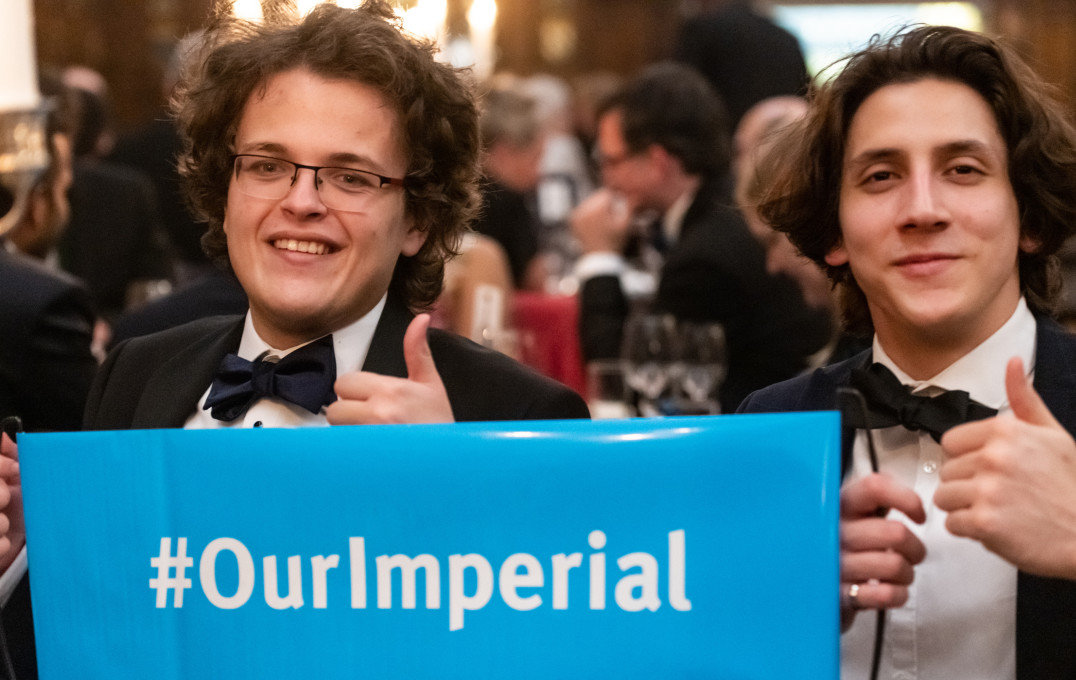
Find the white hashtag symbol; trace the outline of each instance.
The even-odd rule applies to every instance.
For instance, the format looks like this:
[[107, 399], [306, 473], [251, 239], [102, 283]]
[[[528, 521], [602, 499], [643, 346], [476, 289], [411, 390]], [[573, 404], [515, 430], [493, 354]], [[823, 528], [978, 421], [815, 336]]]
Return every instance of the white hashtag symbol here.
[[[193, 566], [193, 559], [186, 556], [186, 548], [187, 540], [184, 536], [177, 539], [177, 551], [174, 558], [171, 553], [171, 537], [161, 537], [159, 556], [151, 558], [151, 567], [157, 568], [157, 578], [149, 579], [149, 587], [157, 590], [156, 608], [165, 608], [169, 589], [174, 589], [174, 608], [182, 608], [184, 589], [192, 587], [191, 579], [184, 578], [185, 568]], [[174, 568], [174, 577], [169, 577], [170, 571]]]

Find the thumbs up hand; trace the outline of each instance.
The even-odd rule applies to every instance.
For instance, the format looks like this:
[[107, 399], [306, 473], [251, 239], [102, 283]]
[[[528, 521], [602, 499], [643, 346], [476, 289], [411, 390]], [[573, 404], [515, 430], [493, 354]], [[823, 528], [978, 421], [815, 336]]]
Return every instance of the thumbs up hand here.
[[1040, 575], [1076, 579], [1076, 443], [1068, 432], [1058, 423], [1024, 375], [1023, 363], [1014, 357], [1006, 367], [1006, 387], [1012, 413], [951, 428], [940, 442], [949, 459], [940, 469], [940, 484], [933, 498], [936, 506], [949, 513], [945, 526], [952, 534], [980, 541], [984, 546], [1023, 570]]
[[355, 372], [339, 376], [334, 385], [338, 399], [325, 409], [330, 424], [423, 423], [454, 422], [451, 406], [431, 353], [426, 335], [430, 319], [426, 313], [415, 317], [405, 333], [403, 350], [408, 372], [408, 378], [391, 377], [369, 372]]

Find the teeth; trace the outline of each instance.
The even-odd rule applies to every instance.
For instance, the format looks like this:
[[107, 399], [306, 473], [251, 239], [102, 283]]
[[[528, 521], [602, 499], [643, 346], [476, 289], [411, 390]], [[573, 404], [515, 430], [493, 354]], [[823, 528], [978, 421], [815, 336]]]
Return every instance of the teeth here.
[[300, 241], [293, 239], [279, 239], [274, 242], [274, 246], [279, 249], [321, 255], [329, 251], [327, 244], [311, 241]]

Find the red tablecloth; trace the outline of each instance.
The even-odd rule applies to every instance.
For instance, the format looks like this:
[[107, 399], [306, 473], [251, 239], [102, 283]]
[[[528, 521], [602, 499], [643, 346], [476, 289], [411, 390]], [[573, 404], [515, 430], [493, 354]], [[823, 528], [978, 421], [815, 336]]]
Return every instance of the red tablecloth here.
[[513, 294], [513, 323], [520, 336], [520, 360], [543, 374], [560, 381], [585, 397], [585, 372], [581, 352], [578, 329], [578, 300], [576, 296], [566, 296], [520, 291]]

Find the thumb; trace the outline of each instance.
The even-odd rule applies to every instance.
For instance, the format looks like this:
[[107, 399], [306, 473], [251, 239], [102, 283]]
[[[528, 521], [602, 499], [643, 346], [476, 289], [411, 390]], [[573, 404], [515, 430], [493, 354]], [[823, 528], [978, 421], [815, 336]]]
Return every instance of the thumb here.
[[1047, 407], [1026, 377], [1023, 364], [1021, 359], [1014, 357], [1007, 363], [1005, 380], [1008, 399], [1014, 416], [1021, 420], [1034, 425], [1060, 427]]
[[404, 336], [404, 357], [408, 372], [408, 379], [415, 382], [424, 383], [440, 383], [441, 381], [428, 344], [427, 335], [430, 319], [429, 314], [419, 314], [410, 323]]

